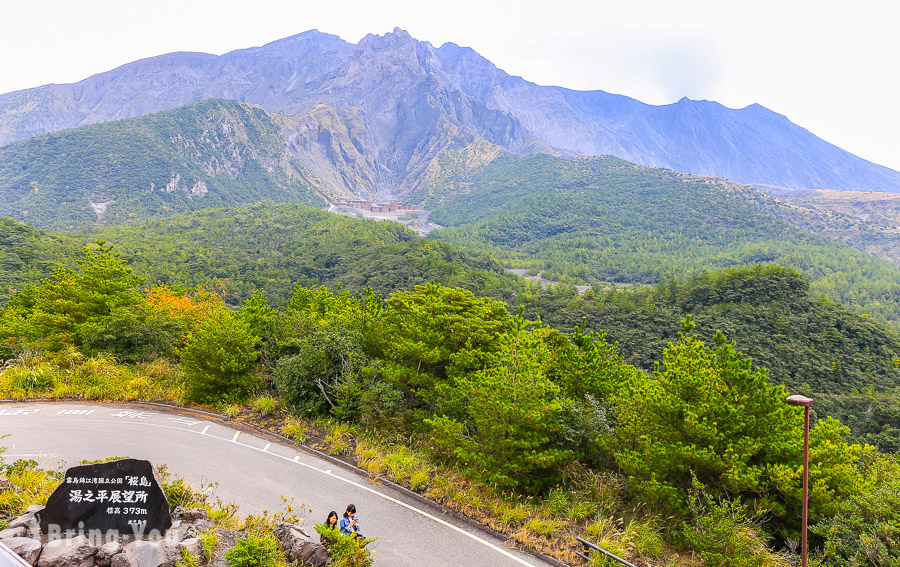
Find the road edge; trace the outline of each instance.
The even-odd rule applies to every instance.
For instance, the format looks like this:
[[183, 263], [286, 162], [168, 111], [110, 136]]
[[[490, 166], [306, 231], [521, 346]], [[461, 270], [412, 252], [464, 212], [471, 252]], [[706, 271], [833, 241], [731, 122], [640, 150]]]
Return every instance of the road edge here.
[[[255, 433], [275, 439], [284, 444], [295, 447], [347, 470], [358, 474], [371, 481], [376, 481], [400, 493], [419, 504], [443, 515], [452, 517], [456, 520], [476, 530], [504, 541], [504, 545], [513, 538], [485, 525], [479, 521], [464, 515], [401, 485], [381, 476], [374, 476], [362, 468], [319, 450], [253, 424], [231, 419], [217, 413], [158, 402], [134, 401], [125, 401], [121, 402], [72, 398], [29, 398], [20, 400], [0, 399], [0, 404], [20, 404], [31, 403], [48, 404], [73, 403], [108, 406], [140, 406], [161, 409], [171, 413], [203, 416], [233, 428]], [[516, 545], [515, 549], [558, 567], [572, 567], [567, 563], [529, 547]]]

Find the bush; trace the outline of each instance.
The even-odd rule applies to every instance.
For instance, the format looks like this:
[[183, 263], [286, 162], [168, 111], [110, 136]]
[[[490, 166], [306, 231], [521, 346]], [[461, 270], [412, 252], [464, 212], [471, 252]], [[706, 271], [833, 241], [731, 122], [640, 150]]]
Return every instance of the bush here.
[[[655, 369], [655, 379], [637, 377], [615, 395], [617, 443], [613, 450], [616, 462], [628, 476], [631, 483], [655, 505], [677, 513], [688, 513], [687, 501], [694, 475], [714, 496], [738, 495], [744, 500], [775, 515], [776, 523], [799, 517], [802, 479], [801, 472], [803, 415], [799, 408], [787, 406], [784, 386], [770, 386], [766, 369], [755, 367], [719, 333], [710, 347], [692, 335], [681, 333], [678, 341], [665, 350], [663, 364]], [[814, 520], [829, 515], [840, 496], [852, 492], [858, 481], [854, 465], [864, 451], [857, 445], [848, 445], [844, 440], [849, 431], [834, 420], [820, 420], [811, 434], [810, 515]], [[684, 324], [688, 334], [693, 326], [689, 319]]]
[[320, 535], [323, 541], [327, 541], [327, 547], [333, 558], [328, 567], [370, 567], [374, 562], [370, 551], [360, 547], [360, 539], [347, 536], [332, 528], [326, 528], [324, 524], [316, 524], [315, 529]]
[[114, 354], [122, 362], [132, 362], [148, 360], [158, 356], [166, 356], [174, 354], [184, 331], [183, 324], [165, 313], [155, 313], [149, 305], [142, 304], [114, 308], [108, 317], [98, 322], [84, 338], [85, 346], [94, 352], [102, 351]]
[[725, 499], [716, 501], [704, 492], [704, 487], [695, 481], [695, 487], [690, 496], [688, 504], [693, 516], [693, 521], [685, 527], [683, 533], [687, 544], [702, 560], [707, 567], [786, 567], [792, 563], [784, 557], [771, 552], [766, 545], [766, 538], [755, 521], [747, 516], [747, 507], [738, 501]]
[[299, 444], [303, 444], [308, 440], [307, 427], [304, 423], [294, 418], [289, 418], [285, 423], [283, 430], [283, 434]]
[[541, 328], [513, 335], [505, 335], [499, 340], [502, 350], [488, 368], [457, 378], [455, 391], [444, 390], [462, 401], [467, 415], [461, 421], [444, 415], [425, 421], [432, 427], [432, 441], [436, 450], [468, 465], [467, 473], [485, 482], [533, 493], [537, 493], [559, 480], [562, 471], [573, 458], [573, 453], [558, 446], [556, 434], [559, 430], [559, 417], [562, 410], [558, 398], [560, 388], [546, 376], [547, 361], [551, 358], [549, 351], [541, 336]]
[[281, 554], [277, 540], [273, 537], [269, 536], [260, 537], [251, 535], [244, 540], [239, 540], [232, 549], [225, 554], [225, 558], [229, 567], [255, 567], [277, 565], [283, 558]]
[[238, 401], [246, 397], [254, 382], [248, 371], [257, 358], [255, 347], [259, 339], [251, 334], [249, 325], [225, 308], [213, 311], [186, 340], [181, 356], [184, 369], [188, 398], [200, 402]]
[[[274, 382], [282, 398], [289, 407], [302, 414], [309, 415], [325, 415], [347, 404], [346, 389], [360, 371], [367, 358], [350, 330], [338, 325], [318, 330], [300, 340], [297, 355], [280, 359], [275, 367]], [[345, 413], [349, 408], [343, 407]], [[345, 420], [348, 416], [341, 415]]]
[[[4, 476], [8, 481], [19, 488], [18, 490], [8, 490], [0, 492], [0, 517], [15, 517], [25, 512], [28, 507], [32, 505], [45, 503], [50, 494], [58, 487], [62, 479], [62, 473], [58, 471], [49, 471], [39, 468], [39, 463], [34, 460], [19, 459], [10, 464], [5, 464], [0, 458], [0, 476]], [[0, 457], [6, 448], [0, 447]]]
[[263, 396], [253, 400], [251, 405], [254, 410], [255, 411], [264, 415], [268, 415], [276, 412], [278, 408], [278, 401], [276, 398], [269, 396]]
[[86, 259], [78, 261], [80, 270], [72, 272], [59, 267], [51, 277], [42, 280], [41, 285], [28, 292], [33, 302], [27, 311], [20, 311], [28, 320], [28, 325], [20, 328], [31, 334], [31, 338], [45, 342], [53, 350], [57, 350], [68, 344], [83, 346], [87, 337], [94, 335], [113, 311], [141, 304], [142, 298], [135, 288], [141, 281], [116, 253], [112, 253], [112, 246], [105, 246], [105, 241], [98, 241], [96, 249], [85, 248]]
[[824, 558], [831, 565], [838, 567], [854, 567], [864, 565], [886, 566], [891, 565], [900, 565], [900, 464], [897, 456], [878, 455], [863, 467], [862, 475], [866, 480], [862, 488], [842, 501], [837, 513], [831, 520], [812, 527], [811, 531], [825, 539]]
[[362, 424], [368, 427], [374, 427], [381, 426], [390, 427], [391, 422], [405, 413], [407, 406], [403, 392], [391, 384], [379, 380], [374, 378], [362, 381], [361, 387], [357, 390], [359, 403], [359, 418]]
[[4, 390], [10, 389], [14, 391], [19, 390], [25, 395], [32, 395], [42, 393], [52, 388], [55, 384], [57, 380], [55, 369], [49, 364], [42, 363], [33, 367], [13, 366], [4, 372], [0, 381]]
[[561, 410], [559, 418], [560, 429], [557, 435], [560, 445], [574, 450], [581, 461], [593, 468], [608, 468], [609, 463], [603, 452], [602, 447], [598, 441], [599, 435], [609, 435], [612, 431], [607, 404], [601, 402], [590, 394], [585, 394], [583, 400], [563, 399], [561, 403]]

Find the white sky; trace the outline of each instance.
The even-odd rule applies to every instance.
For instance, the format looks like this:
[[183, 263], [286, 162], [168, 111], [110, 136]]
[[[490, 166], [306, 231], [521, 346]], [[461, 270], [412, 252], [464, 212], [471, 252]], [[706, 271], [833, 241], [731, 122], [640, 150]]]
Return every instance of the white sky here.
[[0, 11], [0, 93], [51, 83], [73, 82], [137, 59], [174, 51], [200, 51], [219, 54], [235, 49], [258, 45], [314, 28], [356, 42], [367, 33], [383, 34], [398, 26], [437, 46], [447, 41], [471, 47], [506, 71], [540, 84], [553, 84], [581, 90], [598, 89], [627, 95], [652, 104], [668, 104], [682, 97], [715, 100], [735, 109], [757, 102], [783, 115], [828, 141], [866, 159], [900, 170], [900, 35], [896, 24], [899, 11], [887, 0], [751, 0], [533, 0], [509, 1], [475, 0], [372, 0], [348, 2], [337, 0], [170, 1], [36, 0], [25, 2], [3, 0]]

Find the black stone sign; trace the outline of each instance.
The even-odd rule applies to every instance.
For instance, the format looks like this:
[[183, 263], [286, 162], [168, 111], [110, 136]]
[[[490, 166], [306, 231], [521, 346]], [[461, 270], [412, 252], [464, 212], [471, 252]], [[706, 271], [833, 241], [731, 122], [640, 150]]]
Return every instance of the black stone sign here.
[[163, 491], [155, 477], [149, 460], [123, 459], [107, 463], [79, 466], [68, 469], [63, 482], [50, 496], [44, 509], [36, 514], [43, 533], [72, 531], [81, 532], [98, 531], [105, 534], [111, 530], [121, 535], [151, 535], [154, 531], [162, 536], [172, 524], [167, 500]]

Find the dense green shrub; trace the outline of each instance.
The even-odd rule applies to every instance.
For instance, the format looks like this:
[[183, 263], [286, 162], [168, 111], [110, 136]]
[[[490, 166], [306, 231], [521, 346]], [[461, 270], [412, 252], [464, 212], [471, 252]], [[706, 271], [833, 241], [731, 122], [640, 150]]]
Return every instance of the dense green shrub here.
[[610, 416], [610, 407], [607, 403], [587, 394], [583, 400], [562, 399], [558, 418], [559, 430], [556, 434], [559, 440], [559, 445], [574, 451], [580, 460], [591, 467], [605, 467], [611, 465], [607, 458], [607, 454], [598, 439], [602, 436], [609, 436], [612, 432], [612, 420]]
[[352, 390], [367, 359], [352, 331], [340, 325], [334, 325], [317, 330], [297, 341], [295, 355], [279, 359], [275, 368], [274, 380], [281, 397], [288, 406], [301, 413], [311, 415], [325, 415], [344, 404], [343, 412], [353, 412], [352, 406], [355, 397]]
[[107, 318], [98, 323], [84, 338], [84, 344], [87, 350], [94, 353], [105, 352], [115, 355], [122, 362], [135, 362], [148, 360], [155, 357], [174, 355], [176, 346], [184, 332], [182, 322], [163, 313], [154, 311], [147, 304], [139, 304], [114, 308]]
[[[678, 342], [669, 346], [653, 378], [638, 377], [615, 395], [617, 439], [611, 441], [616, 461], [637, 489], [657, 505], [676, 512], [686, 512], [687, 496], [695, 477], [715, 496], [734, 495], [781, 518], [799, 516], [803, 419], [801, 410], [787, 406], [784, 386], [770, 386], [765, 369], [756, 368], [719, 333], [712, 348], [690, 334], [682, 333]], [[821, 420], [811, 433], [811, 470], [810, 511], [813, 518], [831, 513], [839, 495], [851, 493], [859, 480], [853, 465], [863, 453], [863, 448], [844, 442], [849, 431], [834, 420]], [[687, 333], [693, 328], [689, 318], [684, 324]]]
[[278, 319], [278, 311], [269, 305], [263, 293], [257, 289], [243, 305], [238, 313], [238, 317], [248, 324], [252, 334], [261, 338], [258, 346], [260, 353], [260, 360], [265, 364], [269, 364], [274, 353], [276, 330]]
[[25, 341], [38, 342], [48, 349], [57, 350], [68, 344], [84, 346], [87, 338], [96, 334], [99, 328], [106, 324], [114, 311], [140, 304], [142, 297], [136, 289], [141, 280], [104, 241], [97, 241], [97, 248], [84, 248], [86, 258], [78, 261], [79, 269], [74, 271], [58, 268], [37, 287], [27, 288], [19, 298], [10, 302], [0, 321], [0, 340], [16, 342]]
[[747, 506], [736, 500], [725, 499], [717, 500], [704, 493], [701, 485], [697, 484], [688, 501], [692, 519], [684, 528], [683, 533], [687, 544], [702, 560], [704, 565], [711, 567], [786, 567], [794, 564], [788, 558], [770, 551], [766, 535], [756, 521], [748, 516], [749, 512]]
[[250, 535], [246, 539], [237, 541], [234, 547], [225, 554], [225, 558], [229, 567], [257, 567], [275, 565], [282, 559], [277, 539], [270, 536], [258, 536]]
[[497, 348], [499, 337], [510, 328], [512, 317], [503, 303], [478, 297], [466, 290], [439, 285], [432, 281], [424, 286], [416, 286], [415, 290], [395, 293], [387, 303], [386, 319], [388, 331], [385, 337], [384, 354], [388, 362], [383, 370], [389, 380], [394, 384], [412, 391], [430, 410], [438, 406], [438, 387], [447, 380], [480, 368]]
[[343, 534], [335, 529], [326, 528], [324, 524], [316, 524], [315, 528], [322, 538], [323, 542], [327, 541], [327, 546], [332, 557], [329, 567], [370, 567], [374, 561], [371, 552], [360, 545], [361, 540]]
[[248, 394], [254, 383], [249, 371], [257, 358], [255, 347], [259, 339], [251, 333], [249, 325], [227, 309], [219, 309], [213, 311], [187, 339], [181, 353], [181, 359], [184, 367], [188, 398], [198, 401], [205, 402], [229, 401], [243, 399]]
[[427, 421], [432, 428], [432, 440], [438, 450], [466, 464], [470, 473], [486, 482], [534, 493], [557, 481], [562, 471], [574, 456], [573, 452], [555, 444], [562, 408], [558, 398], [561, 389], [546, 376], [552, 357], [539, 328], [528, 331], [521, 331], [514, 336], [504, 335], [499, 338], [499, 352], [485, 369], [457, 378], [454, 395], [462, 398], [467, 417], [459, 420], [443, 415]]
[[823, 554], [828, 564], [837, 567], [887, 566], [900, 564], [900, 464], [895, 456], [881, 455], [873, 458], [862, 467], [861, 473], [864, 481], [860, 489], [842, 499], [836, 513], [830, 520], [826, 520], [811, 528], [812, 532], [825, 539]]

